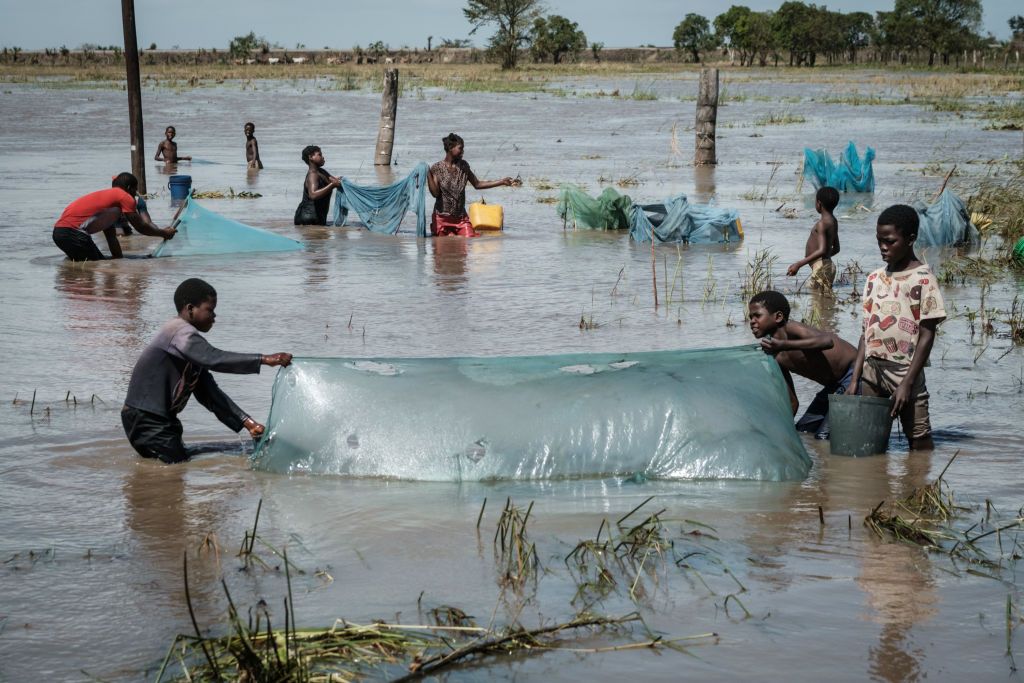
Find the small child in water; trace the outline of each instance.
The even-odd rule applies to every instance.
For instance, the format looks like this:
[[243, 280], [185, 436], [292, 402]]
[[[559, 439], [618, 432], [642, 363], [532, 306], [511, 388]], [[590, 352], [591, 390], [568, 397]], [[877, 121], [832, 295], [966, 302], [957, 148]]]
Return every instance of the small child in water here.
[[260, 159], [258, 143], [254, 136], [255, 126], [251, 121], [244, 124], [244, 132], [246, 139], [245, 151], [247, 164], [248, 169], [258, 170], [264, 168]]
[[163, 161], [167, 164], [176, 163], [180, 161], [192, 161], [192, 156], [178, 156], [177, 144], [174, 140], [176, 133], [174, 126], [168, 126], [165, 130], [165, 140], [161, 141], [158, 145], [154, 159], [158, 161]]
[[836, 275], [836, 268], [831, 258], [840, 252], [840, 246], [838, 232], [838, 223], [833, 212], [839, 201], [839, 192], [834, 188], [826, 186], [819, 189], [816, 194], [815, 208], [820, 217], [812, 228], [805, 247], [805, 257], [789, 266], [786, 274], [794, 277], [803, 266], [810, 265], [812, 270], [810, 281], [813, 288], [822, 291], [831, 291]]
[[237, 433], [244, 426], [254, 438], [263, 434], [265, 427], [239, 408], [216, 384], [210, 371], [241, 374], [258, 373], [261, 366], [288, 366], [293, 358], [288, 352], [265, 355], [222, 351], [210, 345], [201, 333], [209, 332], [214, 323], [217, 294], [214, 288], [203, 280], [192, 278], [181, 283], [173, 295], [178, 314], [163, 326], [141, 355], [133, 371], [121, 416], [124, 429], [131, 445], [143, 457], [161, 459], [165, 464], [186, 461], [191, 456], [182, 440], [183, 427], [177, 416], [185, 407], [192, 394], [225, 425]]

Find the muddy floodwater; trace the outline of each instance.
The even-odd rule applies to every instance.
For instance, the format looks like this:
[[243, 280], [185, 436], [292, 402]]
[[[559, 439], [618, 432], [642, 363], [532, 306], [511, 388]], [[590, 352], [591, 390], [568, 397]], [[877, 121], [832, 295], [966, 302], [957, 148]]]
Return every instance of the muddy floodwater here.
[[[951, 187], [959, 192], [1022, 154], [1020, 133], [987, 129], [986, 121], [920, 106], [843, 104], [844, 94], [899, 96], [882, 73], [842, 72], [817, 82], [787, 74], [723, 71], [717, 169], [695, 172], [692, 159], [695, 74], [567, 79], [553, 92], [508, 94], [405, 87], [399, 105], [393, 174], [372, 167], [380, 93], [343, 89], [330, 79], [221, 84], [194, 88], [146, 87], [143, 96], [148, 159], [168, 124], [177, 126], [179, 151], [197, 159], [179, 167], [200, 191], [256, 191], [260, 199], [204, 199], [204, 205], [224, 215], [307, 242], [305, 252], [67, 264], [51, 241], [51, 227], [65, 205], [129, 166], [125, 92], [102, 84], [4, 84], [0, 96], [0, 359], [0, 680], [153, 680], [175, 634], [192, 632], [183, 590], [182, 555], [189, 554], [192, 601], [203, 629], [226, 630], [222, 574], [243, 610], [264, 598], [277, 620], [287, 591], [278, 560], [264, 549], [270, 568], [241, 572], [237, 550], [262, 498], [259, 535], [288, 554], [305, 573], [292, 578], [299, 626], [329, 626], [335, 618], [425, 623], [430, 609], [450, 604], [485, 624], [534, 626], [571, 618], [582, 605], [564, 559], [577, 543], [653, 495], [676, 549], [653, 563], [638, 591], [619, 584], [590, 609], [613, 616], [638, 610], [652, 633], [668, 638], [706, 635], [684, 643], [686, 651], [641, 649], [594, 653], [565, 650], [489, 658], [446, 674], [447, 680], [874, 680], [1004, 680], [1024, 638], [1007, 628], [1008, 595], [1016, 623], [1022, 596], [1013, 566], [976, 568], [909, 545], [881, 542], [861, 522], [873, 508], [931, 480], [959, 452], [945, 478], [966, 510], [957, 524], [966, 527], [990, 514], [1012, 520], [1020, 508], [1024, 350], [1013, 345], [1000, 312], [986, 336], [972, 313], [984, 308], [1008, 311], [1024, 284], [1009, 273], [985, 291], [971, 284], [943, 287], [950, 318], [941, 326], [927, 373], [936, 446], [933, 454], [908, 454], [905, 439], [895, 436], [887, 456], [856, 459], [830, 455], [827, 443], [804, 438], [814, 466], [806, 481], [781, 483], [596, 479], [529, 482], [447, 483], [265, 474], [249, 469], [250, 446], [193, 401], [182, 417], [189, 442], [220, 442], [222, 449], [177, 467], [136, 457], [124, 437], [118, 415], [135, 359], [173, 309], [172, 292], [185, 277], [205, 277], [219, 290], [217, 323], [207, 338], [222, 349], [312, 356], [510, 355], [704, 348], [752, 343], [740, 291], [744, 271], [760, 250], [772, 249], [774, 286], [791, 293], [795, 317], [830, 327], [855, 344], [859, 331], [858, 274], [837, 287], [839, 303], [816, 301], [784, 270], [801, 255], [814, 214], [811, 186], [797, 178], [804, 145], [839, 152], [849, 140], [877, 149], [875, 196], [846, 197], [838, 209], [842, 246], [837, 268], [853, 273], [881, 266], [873, 236], [877, 213], [888, 204], [931, 196], [955, 163]], [[506, 232], [473, 240], [417, 240], [411, 215], [397, 237], [378, 236], [356, 228], [295, 228], [291, 224], [304, 176], [301, 147], [320, 144], [331, 172], [370, 185], [403, 177], [419, 162], [442, 158], [441, 137], [453, 130], [466, 138], [466, 158], [481, 179], [520, 175], [524, 186], [481, 193], [505, 208]], [[681, 192], [740, 211], [747, 238], [739, 245], [655, 249], [659, 306], [652, 295], [651, 249], [620, 234], [566, 229], [551, 202], [566, 181], [596, 192], [608, 184], [648, 204]], [[518, 505], [534, 504], [527, 530], [543, 567], [536, 585], [503, 589], [492, 543], [499, 509], [509, 497]], [[222, 388], [259, 420], [268, 415], [274, 373], [266, 367], [260, 376], [217, 376]], [[165, 169], [147, 160], [151, 215], [162, 226], [173, 216]], [[569, 649], [638, 642], [652, 636], [639, 628], [562, 642]], [[253, 120], [266, 169], [254, 176], [245, 171], [242, 126]], [[127, 252], [146, 254], [156, 240], [136, 235], [123, 240]], [[799, 399], [805, 407], [817, 388], [797, 378]], [[924, 255], [936, 269], [952, 253], [935, 250]], [[403, 419], [380, 405], [381, 419]]]

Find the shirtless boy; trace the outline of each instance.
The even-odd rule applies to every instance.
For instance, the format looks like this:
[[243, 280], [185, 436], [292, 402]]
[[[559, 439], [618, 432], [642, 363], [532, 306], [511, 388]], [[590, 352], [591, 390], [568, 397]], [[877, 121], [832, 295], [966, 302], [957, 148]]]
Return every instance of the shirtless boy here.
[[795, 392], [791, 374], [794, 373], [823, 385], [795, 426], [800, 431], [814, 432], [817, 439], [828, 439], [830, 432], [828, 418], [828, 394], [845, 394], [850, 385], [858, 349], [831, 332], [821, 330], [789, 319], [790, 305], [783, 295], [774, 291], [764, 291], [751, 298], [748, 307], [750, 329], [759, 341], [764, 352], [775, 357], [782, 371], [789, 390], [791, 404], [795, 415], [799, 404]]
[[178, 156], [177, 149], [177, 143], [173, 141], [176, 134], [175, 126], [168, 126], [165, 131], [165, 140], [161, 141], [158, 145], [154, 159], [158, 161], [163, 161], [168, 164], [176, 163], [180, 161], [192, 161], [192, 156]]
[[826, 186], [819, 189], [816, 195], [815, 209], [821, 216], [812, 228], [805, 247], [805, 257], [789, 266], [786, 274], [794, 277], [803, 266], [810, 265], [812, 270], [811, 279], [812, 288], [830, 292], [836, 275], [836, 267], [830, 258], [839, 253], [840, 245], [838, 234], [838, 223], [833, 212], [839, 201], [839, 192], [834, 188]]
[[248, 169], [254, 169], [258, 170], [264, 168], [260, 159], [259, 152], [258, 143], [254, 135], [255, 125], [251, 122], [244, 123], [244, 133], [246, 137], [246, 142], [245, 149], [247, 165]]

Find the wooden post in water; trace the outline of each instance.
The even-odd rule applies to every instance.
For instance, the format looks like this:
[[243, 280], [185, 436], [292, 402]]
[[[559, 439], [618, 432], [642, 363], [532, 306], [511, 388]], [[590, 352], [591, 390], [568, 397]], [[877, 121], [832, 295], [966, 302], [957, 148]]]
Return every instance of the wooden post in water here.
[[380, 123], [374, 161], [375, 165], [390, 166], [394, 141], [398, 94], [398, 69], [386, 69], [384, 76], [384, 82]]
[[703, 165], [713, 165], [717, 163], [716, 152], [716, 140], [715, 133], [719, 92], [719, 78], [718, 69], [706, 68], [701, 71], [696, 113], [696, 139], [694, 163], [698, 166]]
[[121, 0], [124, 38], [124, 53], [126, 64], [126, 87], [128, 95], [131, 147], [131, 158], [132, 172], [139, 181], [138, 192], [143, 195], [147, 193], [144, 160], [144, 138], [141, 96], [139, 57], [136, 32], [134, 0]]

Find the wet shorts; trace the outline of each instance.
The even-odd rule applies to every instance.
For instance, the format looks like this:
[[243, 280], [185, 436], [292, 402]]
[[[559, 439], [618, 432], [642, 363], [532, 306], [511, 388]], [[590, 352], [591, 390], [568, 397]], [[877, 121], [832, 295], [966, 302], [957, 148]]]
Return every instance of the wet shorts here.
[[828, 256], [815, 261], [810, 264], [812, 272], [810, 280], [811, 286], [817, 289], [824, 290], [831, 290], [833, 286], [836, 276], [836, 268], [834, 263]]
[[830, 432], [830, 426], [828, 416], [829, 408], [828, 395], [833, 394], [846, 394], [852, 381], [853, 365], [852, 363], [838, 382], [824, 387], [817, 393], [803, 415], [796, 424], [796, 430], [803, 432], [815, 432], [816, 438], [823, 439], [829, 438]]
[[121, 413], [122, 423], [129, 441], [134, 449], [143, 457], [156, 458], [165, 463], [176, 463], [186, 461], [190, 456], [182, 440], [183, 428], [181, 422], [175, 418], [167, 418], [128, 406], [123, 406]]
[[54, 227], [52, 235], [54, 243], [73, 261], [83, 261], [102, 260], [106, 258], [99, 249], [90, 235], [84, 230], [60, 227]]
[[[867, 357], [864, 362], [861, 385], [863, 395], [872, 396], [891, 397], [898, 387], [909, 370], [909, 365], [899, 363], [875, 357]], [[904, 407], [899, 417], [904, 433], [910, 436], [912, 441], [930, 436], [931, 432], [929, 412], [929, 395], [925, 383], [925, 374], [923, 369], [915, 380], [908, 405]]]

